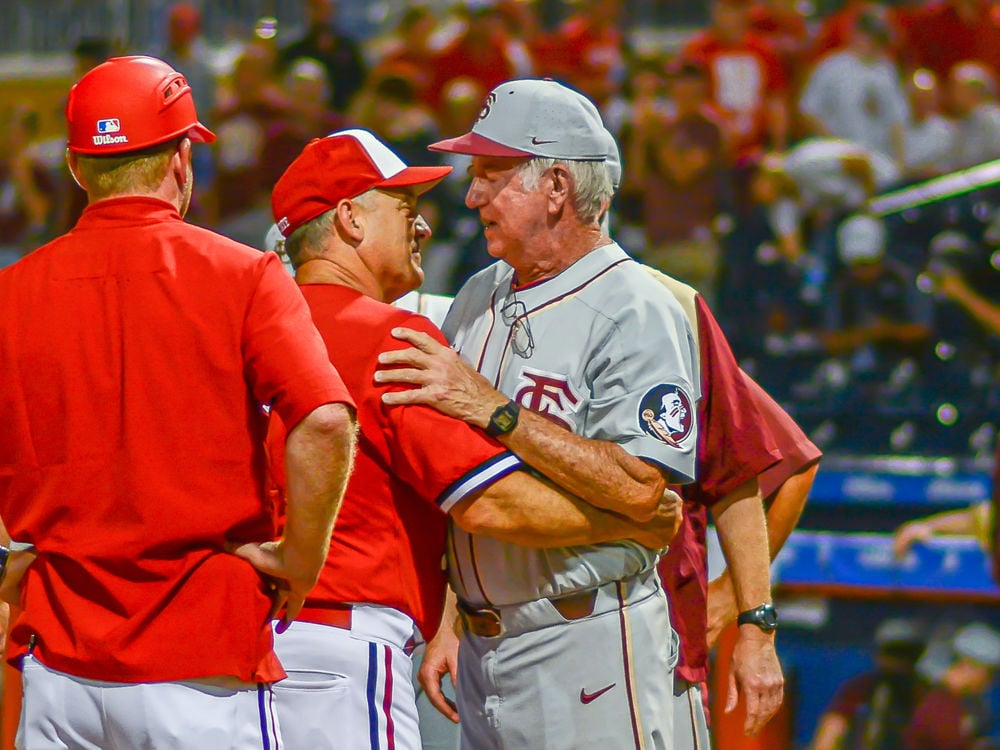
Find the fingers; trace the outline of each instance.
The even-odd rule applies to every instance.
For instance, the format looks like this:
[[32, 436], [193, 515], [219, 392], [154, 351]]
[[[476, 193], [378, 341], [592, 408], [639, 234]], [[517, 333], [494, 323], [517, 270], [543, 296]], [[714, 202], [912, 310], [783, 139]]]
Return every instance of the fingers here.
[[407, 390], [387, 392], [382, 395], [381, 400], [383, 404], [392, 405], [433, 404], [425, 389], [421, 388], [415, 388]]
[[426, 370], [411, 368], [399, 368], [388, 370], [377, 370], [374, 374], [374, 380], [378, 383], [382, 384], [397, 383], [410, 384], [422, 386], [427, 384], [430, 378]]
[[429, 335], [412, 329], [401, 327], [392, 329], [393, 337], [407, 342], [423, 352], [431, 354], [448, 349], [438, 342]]
[[738, 693], [737, 682], [735, 673], [730, 672], [728, 679], [728, 684], [727, 699], [724, 710], [724, 713], [732, 713], [736, 708], [738, 701]]
[[428, 698], [432, 705], [444, 716], [454, 723], [459, 723], [459, 717], [455, 703], [449, 699], [444, 694], [440, 687], [440, 681], [429, 689], [425, 685], [425, 691]]
[[426, 369], [433, 360], [427, 353], [411, 347], [407, 348], [382, 352], [378, 356], [378, 364], [381, 366], [392, 367], [396, 367], [405, 365], [422, 369]]
[[433, 661], [429, 663], [425, 660], [418, 673], [418, 679], [432, 705], [443, 715], [453, 722], [458, 724], [459, 718], [455, 704], [444, 694], [441, 688], [441, 680], [446, 672], [451, 672], [452, 680], [455, 685], [455, 674], [450, 663], [443, 664]]
[[744, 726], [744, 732], [749, 735], [756, 734], [762, 725], [761, 704], [761, 696], [758, 690], [753, 688], [747, 690], [745, 685], [743, 693], [745, 701], [746, 719]]
[[283, 578], [284, 574], [279, 560], [277, 560], [270, 549], [264, 545], [256, 543], [246, 543], [231, 550], [232, 554], [245, 560], [259, 571], [267, 575]]
[[284, 633], [298, 615], [304, 605], [305, 600], [305, 596], [296, 592], [289, 592], [285, 606], [285, 613], [281, 621], [276, 627], [277, 633]]

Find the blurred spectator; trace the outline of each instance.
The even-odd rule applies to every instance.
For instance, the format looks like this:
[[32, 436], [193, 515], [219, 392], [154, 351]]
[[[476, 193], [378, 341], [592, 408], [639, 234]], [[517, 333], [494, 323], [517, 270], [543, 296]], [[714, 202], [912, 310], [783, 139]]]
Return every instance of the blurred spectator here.
[[908, 116], [906, 97], [896, 68], [889, 56], [890, 30], [884, 14], [868, 9], [857, 14], [847, 47], [840, 51], [832, 52], [818, 63], [809, 78], [799, 105], [800, 111], [809, 134], [847, 139], [899, 159], [903, 148], [903, 128]]
[[919, 624], [903, 619], [892, 619], [881, 622], [875, 633], [875, 669], [851, 678], [840, 687], [819, 721], [809, 750], [902, 750], [902, 732], [909, 723], [917, 704], [927, 689], [917, 674], [916, 665], [924, 651], [926, 638]]
[[951, 104], [956, 116], [957, 131], [951, 162], [952, 169], [971, 167], [1000, 157], [1000, 106], [997, 102], [996, 79], [988, 68], [977, 62], [961, 62], [952, 68], [949, 77]]
[[989, 728], [986, 696], [1000, 667], [1000, 633], [984, 623], [975, 622], [958, 629], [952, 640], [953, 660], [935, 685], [918, 703], [909, 726], [904, 730], [902, 747], [906, 750], [973, 750], [987, 745], [978, 743], [984, 742]]
[[328, 104], [334, 111], [345, 112], [351, 100], [365, 80], [366, 66], [359, 46], [356, 41], [340, 29], [337, 24], [338, 0], [305, 0], [306, 26], [304, 35], [281, 49], [280, 58], [281, 68], [286, 68], [294, 61], [303, 57], [316, 59], [325, 67], [331, 87]]
[[709, 72], [712, 99], [724, 116], [725, 124], [736, 158], [744, 163], [757, 158], [768, 146], [779, 151], [785, 148], [788, 132], [787, 84], [782, 66], [777, 54], [768, 42], [750, 30], [749, 3], [745, 0], [710, 0], [712, 22], [709, 28], [696, 34], [683, 48], [681, 58], [703, 64]]
[[942, 79], [946, 78], [954, 65], [966, 60], [979, 60], [995, 71], [1000, 69], [1000, 11], [993, 0], [934, 0], [908, 14], [905, 23], [905, 32], [910, 64], [914, 67], [924, 67], [933, 71]]
[[415, 86], [409, 78], [398, 75], [389, 74], [375, 79], [369, 92], [367, 85], [357, 96], [351, 112], [358, 125], [378, 133], [407, 163], [427, 162], [427, 146], [440, 139], [436, 121], [425, 105], [417, 99]]
[[771, 154], [763, 161], [754, 178], [752, 189], [754, 200], [767, 209], [769, 221], [783, 255], [794, 260], [807, 251], [802, 228], [806, 219], [814, 227], [828, 222], [838, 214], [862, 206], [867, 199], [897, 182], [900, 175], [894, 161], [883, 154], [869, 150], [855, 143], [840, 139], [813, 138], [801, 142], [784, 154]]
[[[56, 233], [64, 233], [74, 226], [87, 204], [87, 193], [76, 183], [64, 162], [65, 138], [59, 138], [60, 163], [58, 185], [58, 200], [56, 224]], [[78, 80], [89, 70], [108, 59], [112, 54], [112, 45], [105, 37], [82, 37], [73, 48], [74, 67], [73, 80]]]
[[236, 61], [230, 84], [215, 114], [217, 141], [216, 145], [218, 170], [216, 184], [218, 218], [223, 219], [252, 207], [270, 193], [271, 185], [265, 183], [262, 168], [262, 156], [269, 129], [278, 124], [292, 111], [291, 102], [275, 81], [274, 57], [270, 48], [262, 43], [250, 43]]
[[[869, 0], [846, 0], [840, 8], [823, 18], [815, 37], [811, 51], [812, 59], [817, 60], [832, 52], [839, 51], [849, 44], [858, 16], [865, 11], [872, 11], [885, 14], [894, 28], [900, 25], [898, 8], [887, 9], [883, 4]], [[899, 47], [893, 48], [894, 56], [899, 53]]]
[[640, 254], [645, 262], [695, 287], [708, 299], [714, 299], [720, 251], [712, 229], [719, 211], [719, 187], [725, 177], [724, 150], [721, 128], [710, 109], [707, 74], [702, 66], [691, 62], [678, 65], [670, 75], [669, 92], [673, 113], [665, 117], [654, 101], [638, 92], [626, 159], [630, 166], [627, 189], [638, 193], [642, 202], [642, 225], [645, 230], [645, 247]]
[[750, 27], [753, 32], [770, 43], [781, 59], [786, 77], [793, 84], [803, 66], [803, 58], [809, 43], [809, 29], [801, 9], [801, 3], [796, 0], [761, 0], [752, 7], [750, 15]]
[[915, 543], [927, 543], [934, 536], [953, 536], [974, 538], [987, 553], [992, 550], [993, 511], [991, 501], [983, 501], [962, 509], [944, 512], [906, 522], [897, 528], [894, 534], [894, 552], [899, 559], [904, 559]]
[[[197, 111], [207, 115], [201, 120], [208, 128], [215, 128], [211, 117], [216, 105], [216, 81], [214, 72], [209, 63], [209, 53], [201, 38], [202, 26], [202, 16], [197, 7], [191, 2], [178, 2], [170, 6], [167, 16], [167, 26], [168, 36], [164, 48], [158, 51], [158, 56], [184, 75], [191, 87]], [[190, 209], [191, 220], [201, 223], [211, 223], [217, 214], [214, 203], [215, 193], [215, 166], [214, 151], [207, 148], [192, 150], [195, 188]]]
[[77, 80], [92, 68], [105, 61], [112, 55], [112, 46], [109, 40], [103, 37], [88, 36], [80, 39], [74, 47], [73, 51], [74, 65], [73, 80]]
[[951, 162], [956, 145], [956, 128], [953, 122], [943, 114], [941, 89], [936, 75], [928, 69], [917, 69], [907, 79], [907, 92], [909, 100], [910, 119], [905, 128], [903, 142], [903, 170], [906, 179], [919, 180], [941, 175], [952, 169]]
[[508, 38], [499, 15], [488, 0], [477, 0], [466, 5], [459, 6], [460, 25], [457, 35], [436, 54], [433, 61], [434, 76], [428, 95], [428, 103], [435, 109], [439, 107], [445, 86], [453, 79], [460, 76], [473, 79], [488, 91], [514, 76], [514, 64], [508, 52]]
[[424, 100], [432, 83], [434, 70], [433, 63], [434, 52], [431, 48], [431, 37], [435, 30], [437, 22], [429, 7], [422, 4], [413, 4], [406, 7], [376, 68], [369, 74], [369, 78], [390, 75], [404, 75], [410, 79], [414, 87], [418, 98]]
[[571, 86], [581, 91], [601, 106], [608, 102], [621, 88], [625, 74], [624, 39], [622, 28], [622, 0], [584, 0], [579, 10], [570, 16], [556, 32], [548, 49], [542, 73], [563, 79]]
[[671, 65], [658, 56], [636, 60], [632, 62], [622, 91], [602, 108], [601, 113], [606, 127], [618, 137], [628, 138], [628, 133], [637, 120], [655, 113], [662, 117], [669, 116], [672, 108], [667, 95], [666, 76], [669, 68], [678, 67], [676, 63]]
[[261, 181], [266, 193], [276, 182], [285, 170], [311, 140], [345, 128], [348, 124], [347, 118], [329, 109], [329, 84], [325, 69], [318, 61], [308, 58], [302, 58], [293, 62], [284, 76], [284, 89], [290, 111], [267, 128], [261, 150]]
[[852, 372], [879, 377], [884, 376], [907, 355], [918, 351], [931, 334], [931, 309], [926, 296], [919, 292], [912, 272], [893, 258], [886, 256], [887, 233], [882, 220], [862, 214], [855, 214], [841, 223], [836, 234], [841, 267], [834, 277], [828, 296], [826, 325], [821, 338], [826, 349], [831, 355], [850, 357]]
[[41, 162], [35, 148], [35, 140], [38, 136], [39, 120], [37, 112], [26, 107], [20, 106], [11, 110], [5, 118], [0, 139], [0, 267], [15, 261], [35, 247], [41, 245], [55, 234], [55, 216], [56, 180]]

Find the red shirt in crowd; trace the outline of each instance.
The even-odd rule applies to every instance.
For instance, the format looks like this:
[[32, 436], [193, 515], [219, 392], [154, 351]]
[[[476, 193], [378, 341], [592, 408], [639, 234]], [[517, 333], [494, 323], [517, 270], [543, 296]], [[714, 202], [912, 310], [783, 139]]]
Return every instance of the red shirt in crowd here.
[[8, 656], [15, 664], [35, 637], [35, 656], [51, 668], [83, 678], [134, 683], [228, 675], [247, 681], [273, 682], [285, 675], [273, 652], [268, 615], [271, 603], [260, 575], [247, 562], [226, 552], [226, 545], [274, 538], [273, 514], [266, 501], [265, 420], [260, 404], [268, 403], [292, 426], [323, 403], [352, 402], [311, 322], [307, 306], [278, 259], [182, 221], [175, 207], [154, 197], [124, 197], [90, 204], [73, 230], [0, 272], [0, 363], [4, 393], [0, 408], [0, 514], [14, 540], [36, 544], [39, 555], [23, 579], [23, 614], [13, 629]]
[[700, 295], [696, 303], [700, 358], [702, 398], [698, 404], [699, 433], [697, 451], [697, 483], [682, 488], [685, 514], [681, 529], [660, 561], [659, 569], [670, 604], [673, 626], [680, 638], [680, 655], [676, 671], [681, 678], [698, 684], [707, 678], [707, 556], [705, 544], [706, 510], [730, 492], [758, 475], [779, 460], [769, 426], [759, 410], [720, 327]]
[[572, 85], [599, 103], [606, 101], [619, 87], [625, 76], [624, 39], [620, 26], [607, 24], [597, 25], [584, 15], [578, 15], [567, 20], [549, 40], [548, 44], [535, 51], [542, 54], [537, 66], [544, 75], [563, 77]]
[[903, 750], [969, 750], [975, 747], [977, 723], [959, 698], [943, 687], [938, 687], [929, 691], [919, 703], [914, 711], [910, 724], [903, 732]]
[[[419, 330], [445, 344], [442, 333], [426, 318], [382, 303], [346, 286], [315, 284], [301, 287], [332, 359], [357, 401], [360, 430], [358, 451], [323, 572], [305, 606], [319, 608], [342, 603], [368, 603], [391, 607], [411, 616], [426, 639], [437, 632], [443, 605], [446, 580], [443, 562], [448, 512], [456, 503], [520, 467], [522, 462], [482, 431], [424, 406], [385, 406], [380, 397], [390, 387], [373, 382], [378, 353], [407, 346], [390, 335], [393, 328], [403, 326]], [[280, 426], [269, 433], [272, 470], [278, 483], [283, 484], [283, 440], [272, 440], [284, 434]], [[298, 619], [310, 620], [308, 609]]]
[[796, 78], [805, 52], [809, 44], [809, 29], [804, 17], [796, 12], [778, 13], [765, 5], [755, 4], [750, 13], [750, 28], [754, 33], [768, 42], [778, 55], [782, 63], [786, 79], [790, 81]]
[[992, 2], [981, 0], [977, 17], [971, 23], [967, 23], [949, 2], [932, 2], [924, 7], [911, 10], [901, 21], [909, 62], [914, 67], [926, 67], [943, 79], [955, 64], [963, 61], [976, 60], [989, 65], [994, 72], [1000, 72], [1000, 9]]
[[680, 57], [703, 64], [709, 72], [712, 99], [724, 118], [737, 158], [753, 156], [766, 147], [768, 138], [767, 125], [767, 109], [769, 98], [786, 93], [787, 84], [781, 60], [771, 45], [764, 39], [753, 33], [747, 33], [739, 43], [731, 44], [723, 42], [709, 29], [696, 34], [683, 49]]
[[457, 77], [470, 78], [476, 81], [487, 91], [514, 77], [515, 69], [507, 53], [507, 41], [501, 34], [497, 33], [491, 36], [486, 44], [472, 44], [466, 36], [460, 37], [434, 57], [432, 65], [435, 73], [426, 94], [428, 104], [435, 110], [440, 106], [442, 93], [450, 81]]

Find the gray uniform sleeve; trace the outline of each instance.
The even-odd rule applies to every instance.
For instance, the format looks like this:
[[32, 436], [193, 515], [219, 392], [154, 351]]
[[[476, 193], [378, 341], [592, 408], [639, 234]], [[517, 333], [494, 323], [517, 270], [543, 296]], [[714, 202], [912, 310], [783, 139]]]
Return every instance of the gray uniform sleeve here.
[[618, 443], [629, 453], [667, 468], [678, 482], [694, 481], [697, 438], [696, 404], [700, 396], [697, 349], [690, 325], [676, 301], [659, 290], [657, 300], [655, 289], [648, 299], [639, 299], [617, 315], [601, 354], [589, 364], [587, 378], [592, 394], [585, 433], [590, 437]]

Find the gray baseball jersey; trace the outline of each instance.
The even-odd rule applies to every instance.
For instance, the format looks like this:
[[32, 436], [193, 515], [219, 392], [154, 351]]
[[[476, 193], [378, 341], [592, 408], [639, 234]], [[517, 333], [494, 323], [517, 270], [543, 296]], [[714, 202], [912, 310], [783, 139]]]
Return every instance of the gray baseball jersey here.
[[[617, 443], [628, 452], [668, 469], [680, 482], [693, 481], [697, 438], [695, 404], [700, 396], [696, 345], [687, 317], [677, 301], [615, 243], [594, 250], [555, 277], [521, 288], [513, 287], [514, 271], [501, 261], [474, 276], [459, 293], [442, 328], [460, 354], [510, 398], [582, 436]], [[630, 541], [540, 551], [465, 532], [453, 526], [449, 547], [452, 584], [459, 597], [473, 604], [504, 605], [563, 595], [635, 575], [655, 564], [656, 552]]]

